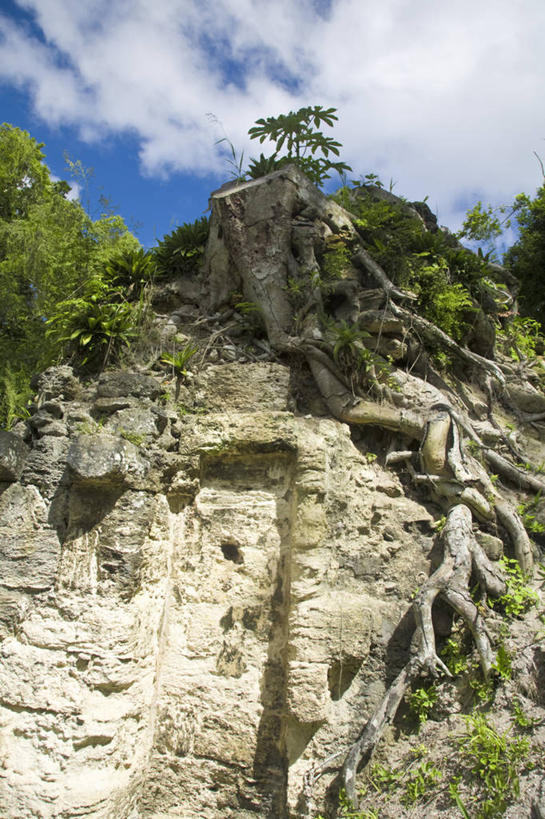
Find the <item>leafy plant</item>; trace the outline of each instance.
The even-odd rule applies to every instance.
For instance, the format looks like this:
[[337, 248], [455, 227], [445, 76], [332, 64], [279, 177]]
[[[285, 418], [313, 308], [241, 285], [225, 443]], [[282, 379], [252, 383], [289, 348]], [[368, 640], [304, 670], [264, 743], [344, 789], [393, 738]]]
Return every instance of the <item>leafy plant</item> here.
[[405, 806], [409, 806], [413, 805], [429, 794], [430, 791], [435, 787], [442, 777], [441, 771], [432, 763], [428, 761], [424, 761], [413, 769], [409, 770], [404, 783], [404, 792], [401, 797], [401, 801]]
[[93, 366], [99, 363], [102, 369], [107, 366], [110, 356], [124, 346], [128, 346], [138, 333], [138, 323], [141, 314], [140, 305], [134, 306], [127, 302], [107, 301], [98, 293], [93, 293], [87, 298], [68, 299], [59, 304], [56, 312], [47, 322], [48, 328], [45, 334], [54, 338], [59, 343], [66, 346], [68, 352], [73, 354], [79, 364]]
[[353, 223], [367, 247], [369, 253], [395, 283], [416, 293], [419, 312], [456, 340], [461, 340], [468, 327], [474, 307], [474, 299], [478, 294], [478, 283], [486, 271], [486, 264], [474, 254], [459, 247], [455, 239], [441, 231], [426, 231], [416, 212], [401, 201], [390, 201], [377, 196], [377, 185], [359, 185], [351, 190], [341, 189], [333, 198], [354, 215]]
[[494, 686], [491, 679], [483, 679], [480, 668], [474, 666], [470, 669], [474, 675], [469, 678], [468, 682], [471, 689], [479, 702], [484, 705], [492, 701], [494, 693]]
[[138, 296], [147, 283], [151, 282], [156, 271], [156, 262], [152, 253], [141, 248], [136, 249], [130, 248], [120, 252], [109, 259], [104, 266], [105, 279], [112, 288], [123, 288], [127, 296]]
[[119, 431], [119, 435], [124, 439], [136, 446], [141, 446], [145, 441], [145, 435], [129, 431], [122, 428]]
[[362, 330], [358, 327], [343, 320], [339, 322], [327, 322], [327, 330], [332, 340], [333, 350], [333, 357], [338, 363], [342, 351], [350, 351], [353, 357], [359, 358], [362, 349], [355, 344], [370, 335], [367, 331]]
[[513, 315], [504, 328], [497, 329], [497, 336], [498, 342], [504, 353], [516, 361], [528, 360], [535, 363], [537, 356], [545, 349], [545, 339], [541, 331], [541, 326], [539, 322], [532, 318]]
[[449, 793], [450, 797], [456, 804], [462, 815], [463, 819], [471, 819], [471, 818], [460, 796], [458, 788], [460, 783], [461, 777], [456, 777], [450, 781], [448, 785]]
[[262, 335], [265, 326], [262, 311], [257, 303], [250, 301], [236, 301], [234, 305], [235, 310], [242, 316], [242, 323], [245, 330], [255, 335]]
[[335, 237], [335, 241], [329, 243], [328, 247], [323, 257], [321, 265], [321, 269], [327, 279], [340, 279], [350, 266], [351, 262], [350, 254], [348, 249], [342, 241]]
[[545, 532], [545, 526], [538, 521], [532, 511], [535, 510], [541, 499], [541, 494], [539, 491], [534, 498], [517, 506], [517, 511], [521, 517], [526, 530], [530, 533], [541, 534]]
[[173, 369], [179, 376], [183, 376], [187, 375], [186, 365], [197, 352], [198, 348], [187, 344], [183, 349], [175, 353], [171, 354], [167, 352], [163, 353], [160, 360], [164, 363], [171, 365]]
[[502, 557], [499, 562], [504, 572], [507, 589], [506, 593], [490, 601], [488, 605], [501, 607], [507, 617], [512, 618], [519, 617], [529, 609], [537, 604], [539, 599], [537, 593], [529, 587], [527, 581], [528, 579], [521, 569], [517, 561], [506, 557]]
[[465, 716], [466, 729], [463, 735], [458, 738], [459, 751], [463, 760], [468, 763], [470, 772], [479, 787], [477, 812], [475, 814], [475, 819], [492, 819], [502, 816], [508, 804], [519, 796], [519, 773], [528, 755], [530, 742], [525, 738], [512, 739], [506, 734], [501, 734], [489, 724], [484, 715], [480, 714]]
[[[259, 160], [252, 160], [253, 164], [251, 172], [254, 179], [258, 168], [266, 168], [270, 162], [277, 168], [280, 161], [284, 164], [288, 161], [297, 164], [317, 186], [321, 186], [329, 176], [328, 171], [334, 170], [341, 173], [352, 169], [343, 162], [333, 162], [329, 159], [330, 153], [338, 157], [341, 144], [318, 129], [323, 123], [331, 128], [338, 119], [335, 108], [325, 109], [321, 106], [310, 106], [278, 116], [258, 119], [248, 132], [251, 139], [258, 139], [261, 144], [267, 139], [275, 143], [275, 152], [267, 160], [262, 153]], [[278, 157], [283, 148], [286, 152], [284, 156]]]
[[427, 719], [437, 700], [437, 690], [434, 684], [429, 686], [417, 688], [409, 697], [409, 706], [411, 711], [418, 720], [419, 724], [423, 724]]
[[509, 680], [512, 676], [512, 663], [511, 656], [501, 641], [497, 648], [496, 659], [492, 666], [492, 668], [502, 680]]
[[279, 159], [276, 153], [266, 158], [262, 152], [258, 159], [253, 158], [251, 159], [247, 174], [252, 179], [257, 179], [267, 175], [280, 168], [291, 160], [285, 157]]
[[244, 181], [246, 174], [243, 169], [244, 159], [244, 151], [242, 151], [238, 157], [234, 146], [227, 136], [216, 141], [216, 145], [224, 143], [228, 144], [230, 156], [227, 160], [230, 167], [230, 172], [234, 181]]
[[542, 276], [536, 276], [536, 272], [545, 269], [545, 187], [543, 183], [538, 189], [534, 198], [521, 194], [515, 198], [516, 210], [516, 216], [519, 228], [519, 236], [516, 242], [507, 252], [504, 257], [504, 263], [521, 284], [519, 295], [522, 311], [543, 324], [545, 320], [545, 289]]
[[[105, 262], [123, 249], [138, 248], [139, 244], [119, 216], [103, 213], [99, 219], [92, 219], [79, 201], [66, 198], [71, 188], [65, 181], [54, 181], [44, 161], [43, 147], [26, 132], [5, 123], [0, 128], [0, 379], [5, 375], [7, 390], [3, 402], [4, 423], [9, 413], [12, 422], [18, 406], [24, 408], [16, 394], [29, 389], [24, 384], [33, 374], [51, 365], [59, 356], [59, 346], [51, 335], [45, 336], [49, 326], [46, 321], [59, 312], [59, 304], [72, 294], [85, 292], [89, 281], [102, 276]], [[82, 163], [71, 163], [74, 168], [80, 168]], [[7, 372], [8, 363], [13, 373]]]
[[158, 275], [172, 277], [177, 276], [190, 275], [197, 272], [204, 253], [209, 231], [209, 224], [206, 216], [191, 223], [184, 223], [169, 234], [164, 236], [158, 243], [157, 247], [153, 248], [152, 252], [157, 268]]
[[398, 787], [403, 775], [402, 771], [387, 767], [379, 763], [375, 763], [371, 768], [368, 777], [370, 785], [378, 792], [390, 792], [394, 790]]
[[524, 731], [532, 730], [538, 723], [537, 719], [530, 717], [525, 713], [520, 702], [517, 698], [513, 698], [512, 704], [514, 715], [514, 721], [518, 728]]
[[14, 371], [8, 361], [5, 367], [4, 371], [0, 376], [0, 423], [8, 429], [10, 429], [14, 422], [20, 418], [25, 418], [29, 416], [27, 405], [32, 396], [32, 391], [29, 384], [28, 373], [23, 369]]

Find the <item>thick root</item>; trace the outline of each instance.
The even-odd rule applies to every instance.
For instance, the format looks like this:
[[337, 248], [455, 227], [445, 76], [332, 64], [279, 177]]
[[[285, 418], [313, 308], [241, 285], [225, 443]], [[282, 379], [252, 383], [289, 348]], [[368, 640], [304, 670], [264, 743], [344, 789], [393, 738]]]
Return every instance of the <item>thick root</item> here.
[[471, 512], [465, 504], [457, 504], [449, 512], [443, 532], [444, 554], [442, 563], [426, 582], [415, 599], [413, 606], [416, 622], [416, 630], [413, 645], [417, 646], [416, 653], [393, 681], [379, 705], [366, 724], [359, 737], [349, 750], [341, 771], [341, 781], [351, 802], [357, 807], [356, 776], [360, 763], [371, 755], [387, 725], [393, 721], [403, 697], [413, 681], [425, 672], [435, 676], [440, 673], [451, 674], [437, 654], [432, 618], [432, 605], [439, 594], [463, 619], [471, 631], [476, 645], [485, 679], [490, 676], [495, 658], [486, 626], [470, 595], [469, 584], [472, 568], [476, 567], [480, 581], [488, 592], [502, 593], [505, 587], [490, 563], [474, 539]]

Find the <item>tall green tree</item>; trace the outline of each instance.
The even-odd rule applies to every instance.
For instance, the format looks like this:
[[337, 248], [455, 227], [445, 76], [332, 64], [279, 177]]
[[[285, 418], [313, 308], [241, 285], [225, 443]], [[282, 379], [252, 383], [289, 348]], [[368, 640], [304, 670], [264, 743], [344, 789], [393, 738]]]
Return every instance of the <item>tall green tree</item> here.
[[538, 190], [534, 199], [525, 198], [517, 214], [517, 219], [520, 231], [518, 239], [505, 255], [504, 263], [519, 280], [521, 284], [520, 297], [521, 307], [524, 313], [538, 320], [545, 329], [545, 183]]
[[140, 248], [137, 239], [131, 234], [120, 216], [106, 215], [96, 220], [91, 219], [79, 202], [67, 199], [70, 188], [66, 182], [53, 182], [49, 170], [44, 163], [43, 146], [25, 132], [5, 122], [0, 128], [0, 421], [5, 423], [15, 412], [13, 395], [22, 402], [30, 376], [51, 363], [59, 351], [59, 343], [46, 334], [46, 324], [59, 302], [84, 288], [90, 279], [101, 275], [108, 259], [120, 251]]

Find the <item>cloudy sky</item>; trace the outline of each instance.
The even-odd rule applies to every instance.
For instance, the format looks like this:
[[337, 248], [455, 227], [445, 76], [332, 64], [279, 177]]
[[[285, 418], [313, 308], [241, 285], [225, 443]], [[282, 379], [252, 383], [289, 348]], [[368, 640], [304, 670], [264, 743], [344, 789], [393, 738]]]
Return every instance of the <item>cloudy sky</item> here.
[[209, 192], [231, 176], [229, 166], [216, 141], [225, 135], [247, 159], [264, 148], [248, 140], [247, 129], [259, 118], [314, 104], [337, 107], [340, 120], [333, 134], [344, 146], [341, 158], [354, 168], [354, 178], [374, 171], [398, 193], [414, 200], [426, 197], [442, 223], [457, 228], [467, 207], [480, 198], [493, 203], [507, 202], [521, 190], [532, 194], [541, 182], [541, 172], [533, 150], [545, 157], [545, 0], [229, 0], [0, 0], [0, 96], [2, 119], [24, 128], [46, 145], [47, 163], [58, 176], [64, 176], [63, 151], [94, 169], [89, 206], [100, 191], [106, 195], [131, 224], [140, 222], [139, 237], [146, 246], [177, 224], [202, 216]]

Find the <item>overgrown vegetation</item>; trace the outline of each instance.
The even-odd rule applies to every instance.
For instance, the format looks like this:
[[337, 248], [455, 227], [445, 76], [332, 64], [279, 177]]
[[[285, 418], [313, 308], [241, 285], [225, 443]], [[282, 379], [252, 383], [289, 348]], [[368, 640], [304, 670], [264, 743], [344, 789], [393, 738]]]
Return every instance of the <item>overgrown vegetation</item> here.
[[[0, 404], [1, 424], [9, 424], [22, 413], [29, 395], [28, 385], [31, 375], [52, 363], [64, 348], [66, 332], [46, 333], [54, 318], [63, 312], [61, 305], [68, 298], [79, 301], [78, 318], [70, 333], [80, 331], [78, 338], [83, 342], [99, 323], [107, 335], [115, 326], [127, 335], [127, 308], [111, 307], [108, 316], [97, 302], [95, 283], [89, 292], [89, 282], [107, 282], [106, 265], [121, 252], [139, 252], [139, 244], [120, 217], [106, 213], [94, 221], [79, 203], [67, 198], [70, 187], [65, 181], [53, 182], [44, 160], [43, 146], [26, 132], [5, 123], [0, 128], [0, 383], [3, 389]], [[84, 346], [91, 344], [92, 335]]]
[[417, 308], [421, 314], [457, 341], [468, 331], [479, 295], [478, 283], [485, 273], [485, 263], [472, 253], [461, 248], [453, 237], [441, 231], [427, 231], [416, 211], [393, 198], [382, 198], [381, 189], [376, 185], [357, 185], [351, 189], [344, 186], [333, 198], [354, 215], [354, 224], [372, 258], [378, 263], [395, 284], [412, 292], [417, 296]]
[[518, 230], [518, 237], [514, 244], [508, 249], [503, 258], [503, 263], [519, 282], [519, 300], [522, 313], [538, 321], [543, 325], [545, 321], [545, 278], [542, 273], [545, 268], [545, 183], [537, 189], [534, 199], [523, 193], [517, 195], [510, 206], [503, 205], [496, 208], [485, 206], [479, 201], [468, 213], [459, 236], [484, 244], [488, 249], [489, 254], [493, 254], [495, 241], [515, 220]]

